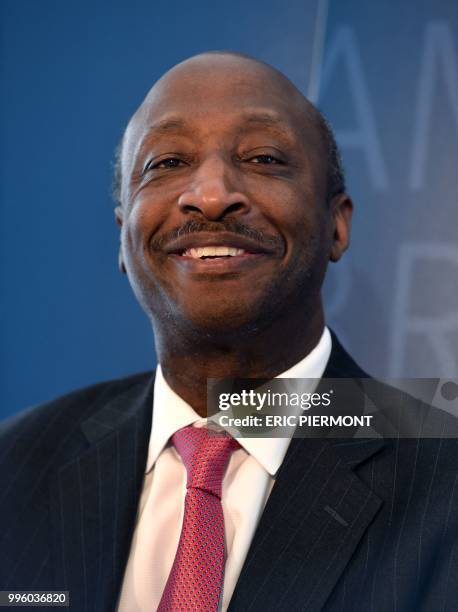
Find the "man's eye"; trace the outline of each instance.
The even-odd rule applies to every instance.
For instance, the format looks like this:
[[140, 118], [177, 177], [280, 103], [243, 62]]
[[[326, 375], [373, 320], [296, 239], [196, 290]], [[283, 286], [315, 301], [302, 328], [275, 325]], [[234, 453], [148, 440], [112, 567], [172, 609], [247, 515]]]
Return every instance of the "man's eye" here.
[[281, 164], [282, 162], [278, 159], [271, 155], [258, 155], [253, 157], [248, 161], [250, 161], [257, 164]]
[[146, 170], [156, 169], [170, 169], [179, 167], [183, 163], [180, 159], [176, 158], [167, 158], [156, 162], [148, 164]]

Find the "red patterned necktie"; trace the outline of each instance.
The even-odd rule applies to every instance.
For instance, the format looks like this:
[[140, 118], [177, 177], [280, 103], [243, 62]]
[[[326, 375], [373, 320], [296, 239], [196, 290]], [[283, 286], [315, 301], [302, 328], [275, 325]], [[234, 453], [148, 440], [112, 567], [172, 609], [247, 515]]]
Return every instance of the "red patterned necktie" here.
[[224, 521], [221, 500], [223, 478], [232, 451], [240, 446], [228, 433], [189, 426], [176, 432], [171, 438], [187, 470], [187, 488], [182, 529], [175, 559], [158, 608], [158, 612], [185, 611], [217, 611], [222, 590], [225, 556], [225, 544]]

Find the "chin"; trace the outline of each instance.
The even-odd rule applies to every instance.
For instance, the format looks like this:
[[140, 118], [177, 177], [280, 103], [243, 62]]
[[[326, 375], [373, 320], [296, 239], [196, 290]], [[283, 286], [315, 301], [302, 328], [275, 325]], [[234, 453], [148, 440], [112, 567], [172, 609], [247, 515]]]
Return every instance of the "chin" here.
[[181, 323], [187, 328], [191, 327], [197, 332], [214, 338], [218, 336], [222, 339], [234, 336], [239, 339], [242, 334], [253, 334], [271, 324], [274, 313], [267, 311], [264, 304], [245, 301], [242, 298], [235, 303], [227, 304], [220, 304], [216, 309], [214, 303], [207, 308], [203, 308], [204, 304], [198, 305], [201, 307], [191, 309], [184, 308], [180, 310]]
[[183, 316], [183, 320], [202, 333], [209, 334], [219, 334], [224, 335], [238, 333], [238, 334], [254, 325], [253, 317], [246, 312], [236, 312], [232, 311], [208, 312], [190, 313]]

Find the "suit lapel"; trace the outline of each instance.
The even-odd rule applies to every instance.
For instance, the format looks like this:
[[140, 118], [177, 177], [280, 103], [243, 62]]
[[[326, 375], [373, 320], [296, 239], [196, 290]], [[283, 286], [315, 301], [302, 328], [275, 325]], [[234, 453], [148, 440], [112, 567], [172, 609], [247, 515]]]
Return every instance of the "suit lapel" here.
[[312, 439], [293, 439], [280, 471], [260, 522], [230, 605], [230, 611], [254, 609], [279, 610], [299, 609], [310, 611], [321, 610], [367, 528], [380, 508], [381, 502], [355, 474], [352, 468], [379, 450], [384, 445], [381, 440], [357, 441], [350, 440], [338, 445], [331, 441]]
[[127, 560], [146, 463], [153, 402], [153, 378], [147, 384], [141, 383], [110, 401], [83, 423], [81, 428], [90, 446], [69, 463], [61, 467], [54, 482], [52, 504], [55, 524], [60, 527], [57, 545], [57, 584], [65, 585], [69, 591], [72, 604], [76, 609], [100, 611], [115, 609], [117, 597], [122, 583], [124, 568]]

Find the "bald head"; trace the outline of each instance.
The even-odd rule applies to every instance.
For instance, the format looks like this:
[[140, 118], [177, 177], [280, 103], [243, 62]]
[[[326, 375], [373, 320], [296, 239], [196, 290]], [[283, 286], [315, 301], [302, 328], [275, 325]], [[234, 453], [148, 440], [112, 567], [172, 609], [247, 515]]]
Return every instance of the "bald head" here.
[[129, 126], [150, 110], [161, 96], [174, 93], [179, 87], [181, 93], [185, 87], [191, 97], [195, 96], [204, 83], [210, 83], [213, 90], [222, 89], [227, 96], [226, 88], [230, 81], [233, 94], [238, 96], [240, 101], [244, 96], [252, 94], [253, 88], [266, 92], [269, 96], [282, 104], [287, 101], [290, 112], [302, 116], [305, 121], [316, 120], [317, 110], [285, 75], [273, 67], [263, 62], [245, 55], [231, 52], [213, 51], [194, 56], [174, 66], [161, 77], [152, 87], [141, 105], [130, 121]]
[[311, 130], [315, 132], [322, 162], [327, 167], [328, 185], [328, 200], [336, 194], [344, 191], [344, 179], [338, 151], [333, 134], [326, 120], [318, 110], [285, 75], [268, 64], [240, 53], [213, 51], [194, 56], [174, 66], [155, 83], [129, 122], [117, 152], [114, 192], [117, 202], [125, 201], [122, 178], [132, 171], [134, 159], [142, 145], [146, 126], [154, 125], [160, 117], [164, 126], [168, 119], [171, 125], [183, 108], [192, 110], [194, 114], [208, 112], [207, 102], [210, 97], [219, 99], [219, 107], [224, 106], [229, 113], [235, 109], [248, 113], [252, 107], [265, 107], [265, 120], [287, 117], [293, 129], [302, 133], [305, 140], [310, 139]]

